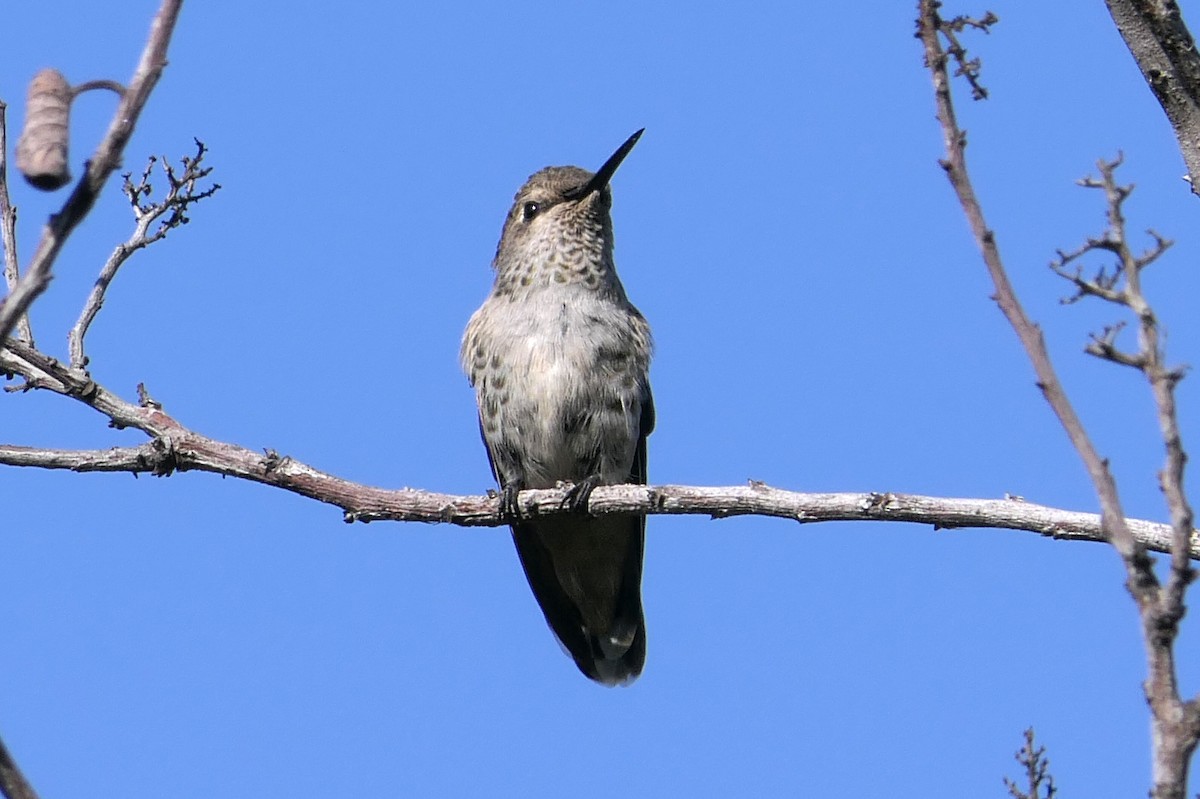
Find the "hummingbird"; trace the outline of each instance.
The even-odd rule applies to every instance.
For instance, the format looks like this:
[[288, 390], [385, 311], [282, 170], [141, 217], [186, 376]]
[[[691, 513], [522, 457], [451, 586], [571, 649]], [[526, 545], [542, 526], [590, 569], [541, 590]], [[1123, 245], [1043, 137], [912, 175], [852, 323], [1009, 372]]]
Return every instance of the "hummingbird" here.
[[[647, 320], [629, 301], [614, 268], [610, 181], [645, 129], [631, 135], [595, 173], [573, 166], [547, 167], [533, 174], [517, 193], [505, 221], [493, 262], [495, 280], [490, 294], [468, 322], [461, 348], [461, 362], [476, 393], [480, 429], [521, 565], [549, 627], [583, 674], [604, 685], [628, 684], [640, 676], [645, 660], [646, 636], [641, 597], [645, 516], [588, 515], [588, 499], [596, 486], [646, 482], [646, 441], [656, 421], [648, 374], [653, 345]], [[521, 520], [517, 494], [524, 489], [551, 488], [567, 483], [568, 514]]]

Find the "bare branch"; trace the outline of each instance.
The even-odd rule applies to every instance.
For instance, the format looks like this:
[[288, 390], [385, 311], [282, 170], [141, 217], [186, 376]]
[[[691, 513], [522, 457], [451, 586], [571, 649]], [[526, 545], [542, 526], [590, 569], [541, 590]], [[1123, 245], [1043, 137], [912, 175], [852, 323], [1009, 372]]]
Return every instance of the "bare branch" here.
[[942, 32], [947, 41], [946, 52], [953, 58], [957, 65], [955, 77], [964, 77], [971, 87], [973, 100], [987, 100], [988, 90], [980, 83], [980, 77], [982, 64], [979, 58], [968, 59], [966, 49], [960, 42], [956, 34], [968, 28], [979, 30], [988, 34], [991, 27], [999, 22], [999, 18], [989, 10], [981, 19], [961, 15], [943, 22]]
[[[0, 445], [0, 464], [54, 469], [140, 473], [164, 476], [177, 471], [207, 471], [270, 485], [341, 508], [347, 521], [408, 521], [445, 522], [468, 526], [500, 526], [511, 521], [501, 515], [496, 497], [460, 496], [408, 489], [389, 490], [352, 483], [272, 451], [262, 453], [202, 436], [175, 420], [139, 385], [139, 403], [128, 403], [92, 381], [82, 370], [71, 369], [30, 348], [11, 341], [7, 350], [0, 349], [0, 370], [25, 377], [29, 385], [73, 397], [106, 416], [113, 427], [139, 429], [152, 438], [142, 446], [101, 450], [62, 450]], [[760, 515], [791, 519], [802, 523], [836, 521], [901, 521], [933, 525], [936, 529], [993, 528], [1024, 530], [1060, 540], [1105, 541], [1100, 516], [1045, 507], [1013, 498], [990, 500], [927, 497], [893, 493], [801, 494], [753, 482], [748, 487], [626, 486], [597, 487], [588, 505], [592, 513], [699, 514], [720, 518], [742, 515]], [[531, 517], [565, 512], [563, 489], [521, 492], [521, 514]], [[1134, 519], [1128, 523], [1140, 545], [1167, 552], [1172, 538], [1168, 526]], [[1200, 559], [1199, 532], [1191, 539], [1193, 557]]]
[[0, 462], [7, 465], [55, 469], [64, 469], [80, 472], [125, 472], [133, 474], [148, 473], [162, 476], [173, 472], [175, 468], [170, 459], [164, 456], [161, 449], [154, 446], [158, 439], [136, 447], [115, 447], [105, 450], [71, 450], [36, 448], [0, 444]]
[[[1152, 386], [1167, 458], [1160, 480], [1182, 548], [1191, 528], [1193, 514], [1183, 490], [1183, 474], [1186, 458], [1175, 413], [1174, 390], [1183, 372], [1165, 366], [1156, 316], [1142, 289], [1142, 271], [1161, 256], [1173, 243], [1153, 231], [1149, 231], [1155, 245], [1141, 255], [1135, 255], [1128, 242], [1124, 204], [1133, 192], [1133, 186], [1118, 184], [1115, 171], [1124, 161], [1120, 155], [1114, 161], [1098, 161], [1099, 180], [1089, 177], [1079, 181], [1082, 186], [1103, 190], [1106, 198], [1108, 227], [1100, 239], [1091, 239], [1080, 252], [1103, 248], [1118, 258], [1114, 274], [1098, 284], [1068, 276], [1086, 294], [1100, 296], [1131, 309], [1138, 321], [1138, 352], [1125, 353], [1115, 346], [1115, 335], [1124, 323], [1107, 328], [1103, 336], [1094, 336], [1086, 351], [1122, 365], [1136, 368], [1143, 373]], [[1169, 618], [1182, 618], [1184, 589], [1194, 576], [1187, 558], [1180, 556], [1173, 559], [1172, 573], [1160, 610]], [[1089, 246], [1095, 241], [1104, 242], [1102, 247]], [[1116, 286], [1123, 277], [1124, 287]]]
[[1035, 737], [1033, 728], [1027, 728], [1024, 733], [1024, 745], [1015, 755], [1015, 759], [1025, 768], [1026, 789], [1022, 789], [1012, 780], [1004, 777], [1004, 783], [1012, 799], [1053, 799], [1057, 792], [1053, 777], [1049, 773], [1049, 761], [1045, 756], [1045, 746], [1035, 747]]
[[[195, 156], [182, 158], [183, 170], [179, 173], [164, 159], [150, 158], [136, 185], [128, 173], [124, 175], [123, 191], [130, 203], [136, 220], [134, 232], [127, 241], [117, 246], [102, 269], [86, 301], [80, 316], [68, 335], [70, 361], [73, 368], [84, 369], [88, 362], [83, 345], [87, 331], [103, 304], [106, 292], [117, 272], [132, 254], [164, 238], [170, 230], [189, 223], [188, 210], [194, 204], [211, 196], [222, 187], [216, 183], [203, 190], [197, 190], [197, 183], [211, 175], [212, 167], [201, 167], [207, 148], [197, 139]], [[155, 163], [160, 163], [168, 184], [167, 193], [161, 201], [152, 204], [145, 201], [152, 193], [151, 174]], [[151, 227], [157, 220], [159, 225], [151, 232]]]
[[[1089, 176], [1077, 181], [1080, 186], [1102, 190], [1106, 197], [1107, 228], [1101, 236], [1088, 238], [1083, 246], [1069, 253], [1058, 250], [1058, 258], [1049, 265], [1059, 275], [1073, 284], [1077, 293], [1063, 301], [1071, 303], [1090, 296], [1133, 309], [1136, 304], [1142, 324], [1140, 340], [1144, 343], [1147, 329], [1154, 331], [1156, 324], [1153, 313], [1140, 291], [1140, 276], [1143, 269], [1156, 261], [1173, 243], [1152, 230], [1147, 232], [1156, 240], [1154, 246], [1138, 257], [1134, 255], [1128, 244], [1123, 206], [1134, 190], [1133, 185], [1121, 185], [1116, 182], [1115, 171], [1123, 162], [1123, 154], [1112, 161], [1100, 160], [1097, 165], [1101, 175], [1099, 180]], [[1132, 353], [1121, 350], [1116, 343], [1117, 334], [1125, 327], [1124, 321], [1105, 328], [1102, 334], [1093, 334], [1085, 352], [1120, 365], [1131, 367], [1144, 372], [1158, 356], [1142, 351]], [[1070, 272], [1065, 266], [1097, 250], [1115, 256], [1116, 260], [1111, 272], [1102, 266], [1093, 277], [1084, 277], [1082, 265]]]
[[[12, 206], [8, 190], [7, 173], [7, 127], [6, 115], [7, 105], [0, 99], [0, 244], [3, 248], [4, 272], [7, 289], [11, 293], [17, 284], [20, 277], [16, 238], [16, 209]], [[23, 313], [18, 317], [16, 326], [18, 338], [32, 345], [33, 339], [30, 323], [27, 315]]]
[[[1093, 338], [1086, 350], [1120, 364], [1139, 368], [1152, 384], [1168, 459], [1160, 478], [1172, 518], [1171, 576], [1164, 590], [1142, 543], [1133, 535], [1121, 509], [1116, 487], [1105, 460], [1098, 455], [1057, 379], [1038, 329], [1024, 314], [1004, 271], [992, 231], [987, 228], [966, 169], [963, 132], [957, 125], [946, 65], [948, 57], [941, 43], [947, 25], [939, 18], [937, 0], [921, 0], [918, 28], [934, 83], [937, 112], [948, 156], [941, 162], [956, 192], [996, 287], [996, 300], [1021, 340], [1038, 374], [1039, 384], [1087, 468], [1101, 504], [1104, 531], [1126, 565], [1127, 587], [1137, 603], [1150, 672], [1144, 688], [1153, 716], [1153, 796], [1157, 799], [1183, 799], [1190, 760], [1200, 738], [1200, 706], [1195, 699], [1184, 703], [1179, 697], [1173, 648], [1183, 610], [1183, 591], [1193, 576], [1187, 550], [1193, 518], [1182, 487], [1185, 456], [1175, 416], [1174, 389], [1183, 371], [1164, 367], [1155, 315], [1140, 291], [1141, 270], [1160, 256], [1170, 243], [1153, 233], [1157, 245], [1143, 256], [1134, 256], [1127, 243], [1122, 205], [1133, 189], [1116, 183], [1114, 173], [1121, 160], [1099, 163], [1102, 180], [1086, 179], [1080, 185], [1104, 190], [1108, 207], [1108, 229], [1102, 238], [1090, 241], [1078, 254], [1099, 249], [1113, 253], [1119, 260], [1114, 274], [1089, 280], [1064, 270], [1071, 257], [1060, 252], [1057, 271], [1077, 286], [1078, 291], [1128, 306], [1138, 318], [1139, 344], [1137, 354], [1122, 352], [1115, 345], [1116, 326]], [[1125, 289], [1116, 287], [1123, 276]]]
[[959, 126], [953, 104], [947, 67], [948, 54], [940, 39], [946, 26], [938, 12], [940, 4], [937, 0], [919, 0], [918, 36], [924, 45], [926, 65], [933, 79], [938, 120], [942, 130], [946, 156], [941, 163], [959, 199], [995, 287], [994, 298], [1025, 348], [1037, 375], [1038, 385], [1082, 459], [1097, 492], [1108, 537], [1125, 561], [1129, 570], [1131, 591], [1137, 589], [1142, 601], [1150, 601], [1143, 584], [1158, 585], [1150, 562], [1128, 529], [1114, 481], [1103, 458], [1097, 453], [1061, 384], [1047, 352], [1041, 331], [1026, 315], [1004, 270], [994, 233], [988, 227], [967, 170], [965, 155], [965, 133]]
[[0, 741], [0, 793], [7, 799], [38, 799], [38, 795], [27, 781], [2, 741]]
[[1116, 339], [1121, 330], [1126, 326], [1124, 322], [1119, 322], [1113, 325], [1106, 326], [1101, 334], [1090, 333], [1091, 341], [1085, 346], [1085, 352], [1120, 365], [1131, 367], [1140, 370], [1144, 369], [1144, 360], [1141, 354], [1132, 354], [1124, 351], [1117, 347]]
[[1200, 700], [1182, 701], [1176, 675], [1174, 646], [1185, 611], [1185, 590], [1196, 576], [1189, 559], [1188, 547], [1194, 515], [1184, 489], [1184, 473], [1187, 457], [1177, 419], [1175, 389], [1184, 371], [1166, 366], [1156, 315], [1141, 289], [1142, 270], [1164, 252], [1170, 243], [1154, 232], [1155, 247], [1137, 257], [1128, 246], [1122, 206], [1133, 187], [1119, 187], [1114, 176], [1118, 162], [1098, 162], [1108, 205], [1109, 230], [1106, 235], [1119, 244], [1117, 249], [1126, 283], [1122, 300], [1138, 321], [1138, 354], [1112, 359], [1119, 363], [1137, 366], [1151, 385], [1165, 451], [1165, 464], [1158, 477], [1171, 517], [1173, 536], [1170, 573], [1165, 588], [1153, 592], [1153, 602], [1141, 608], [1143, 633], [1148, 651], [1150, 673], [1144, 688], [1155, 719], [1154, 796], [1159, 797], [1181, 797], [1186, 784], [1189, 763], [1200, 739]]
[[1086, 296], [1094, 296], [1119, 305], [1123, 300], [1121, 292], [1116, 289], [1121, 274], [1119, 265], [1110, 273], [1102, 266], [1092, 278], [1084, 278], [1082, 266], [1076, 266], [1073, 271], [1066, 269], [1067, 265], [1095, 250], [1111, 250], [1111, 243], [1105, 240], [1089, 238], [1083, 246], [1071, 252], [1057, 251], [1057, 258], [1048, 265], [1057, 274], [1072, 283], [1077, 289], [1075, 294], [1059, 301], [1065, 304], [1072, 304]]
[[1200, 194], [1200, 58], [1194, 40], [1183, 19], [1178, 3], [1161, 0], [1105, 0], [1110, 14], [1150, 88], [1158, 100], [1173, 128], [1189, 174], [1188, 180], [1194, 193]]
[[[937, 529], [1011, 529], [1031, 532], [1058, 540], [1105, 542], [1099, 516], [1048, 507], [1015, 499], [978, 499], [934, 497], [885, 492], [812, 494], [781, 490], [756, 481], [747, 486], [718, 487], [621, 485], [596, 487], [588, 509], [594, 514], [707, 515], [715, 519], [751, 515], [790, 519], [802, 523], [845, 521], [907, 522], [930, 525]], [[0, 464], [84, 472], [123, 472], [161, 476], [189, 470], [213, 472], [275, 486], [343, 509], [345, 521], [415, 521], [473, 526], [503, 526], [511, 521], [501, 515], [494, 495], [451, 495], [411, 489], [388, 490], [345, 481], [291, 458], [269, 451], [262, 454], [186, 431], [157, 438], [140, 446], [99, 450], [62, 450], [0, 445]], [[521, 515], [529, 518], [566, 513], [566, 486], [560, 489], [528, 490], [520, 493]], [[1149, 549], [1168, 552], [1171, 539], [1170, 526], [1141, 520], [1128, 521], [1136, 537]], [[1200, 561], [1200, 534], [1196, 532], [1192, 542], [1192, 556]]]
[[105, 136], [87, 165], [85, 172], [60, 211], [49, 220], [37, 249], [26, 271], [0, 306], [0, 342], [5, 339], [32, 302], [45, 291], [51, 279], [51, 267], [66, 239], [74, 228], [88, 213], [111, 173], [119, 166], [122, 155], [145, 105], [166, 64], [166, 52], [183, 0], [164, 0], [152, 24], [149, 38], [133, 77], [119, 104]]

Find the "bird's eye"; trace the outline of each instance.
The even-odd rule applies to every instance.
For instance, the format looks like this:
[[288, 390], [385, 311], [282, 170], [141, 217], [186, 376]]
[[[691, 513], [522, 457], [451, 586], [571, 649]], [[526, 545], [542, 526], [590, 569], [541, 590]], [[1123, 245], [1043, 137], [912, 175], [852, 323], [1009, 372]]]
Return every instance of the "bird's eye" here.
[[540, 204], [536, 202], [531, 201], [525, 203], [522, 209], [522, 216], [525, 221], [531, 220], [534, 217], [540, 212], [541, 208]]

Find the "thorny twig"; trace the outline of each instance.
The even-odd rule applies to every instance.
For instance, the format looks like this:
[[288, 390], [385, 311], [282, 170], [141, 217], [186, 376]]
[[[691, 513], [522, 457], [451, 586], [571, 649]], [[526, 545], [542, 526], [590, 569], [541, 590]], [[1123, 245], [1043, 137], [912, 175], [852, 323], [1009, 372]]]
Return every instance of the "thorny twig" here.
[[[164, 159], [150, 158], [138, 181], [134, 183], [129, 172], [124, 175], [123, 192], [131, 204], [136, 221], [134, 232], [127, 241], [117, 246], [102, 269], [89, 295], [79, 318], [68, 337], [71, 367], [84, 370], [89, 362], [84, 352], [83, 341], [89, 327], [102, 306], [106, 292], [117, 272], [132, 254], [165, 237], [169, 231], [189, 222], [188, 211], [192, 205], [213, 195], [222, 186], [215, 184], [197, 191], [197, 184], [209, 176], [213, 168], [202, 166], [208, 148], [196, 139], [196, 155], [180, 159], [184, 168], [179, 172]], [[160, 163], [168, 184], [166, 196], [162, 200], [152, 203], [147, 200], [152, 194], [151, 174], [156, 163]]]

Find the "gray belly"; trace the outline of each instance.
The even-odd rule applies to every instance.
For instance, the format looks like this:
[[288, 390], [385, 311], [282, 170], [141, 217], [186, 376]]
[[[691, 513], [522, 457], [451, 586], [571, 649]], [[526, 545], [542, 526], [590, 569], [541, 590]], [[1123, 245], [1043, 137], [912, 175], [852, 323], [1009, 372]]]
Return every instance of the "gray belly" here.
[[559, 341], [530, 346], [517, 363], [503, 426], [520, 436], [519, 449], [525, 453], [524, 470], [528, 487], [549, 487], [561, 480], [577, 481], [597, 473], [604, 482], [625, 482], [629, 477], [638, 435], [638, 422], [641, 410], [635, 382], [630, 376], [598, 368], [596, 355], [580, 342]]

